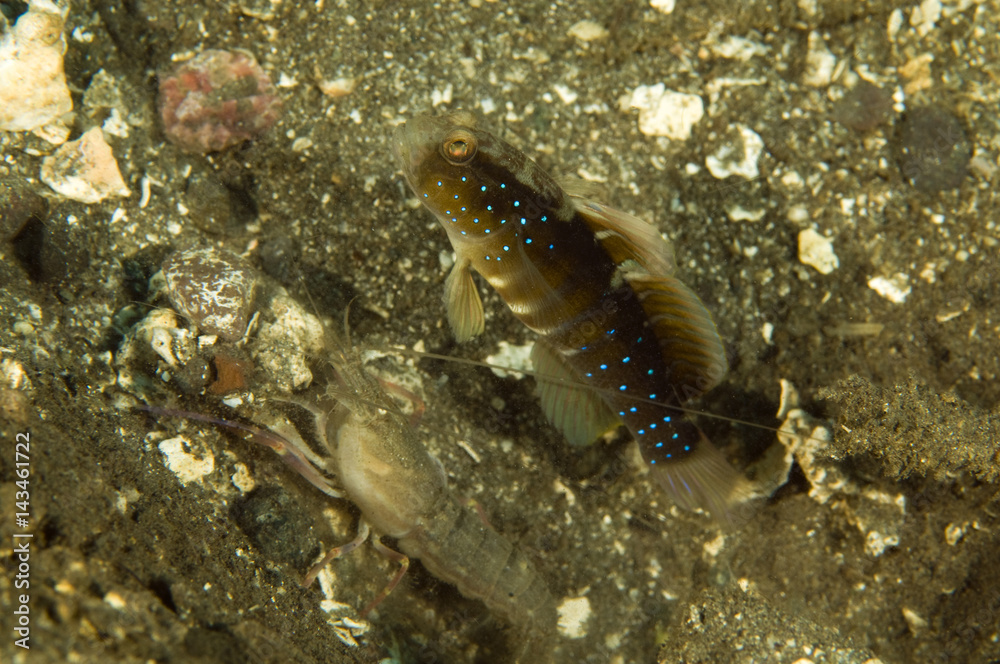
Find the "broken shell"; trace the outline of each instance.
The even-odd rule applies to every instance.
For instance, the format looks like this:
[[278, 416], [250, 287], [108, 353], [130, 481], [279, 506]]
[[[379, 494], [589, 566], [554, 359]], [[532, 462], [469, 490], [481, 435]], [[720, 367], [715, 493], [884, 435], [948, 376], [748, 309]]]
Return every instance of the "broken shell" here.
[[43, 160], [41, 171], [41, 179], [54, 190], [65, 197], [85, 203], [96, 203], [113, 196], [128, 197], [131, 193], [123, 179], [110, 147], [105, 141], [101, 128], [95, 127], [85, 133], [78, 139], [62, 146], [54, 153]]

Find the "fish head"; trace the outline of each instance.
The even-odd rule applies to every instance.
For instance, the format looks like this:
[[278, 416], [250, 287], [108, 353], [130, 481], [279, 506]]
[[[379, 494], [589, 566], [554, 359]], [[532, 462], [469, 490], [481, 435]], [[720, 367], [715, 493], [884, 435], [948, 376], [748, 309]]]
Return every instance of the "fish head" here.
[[[537, 189], [529, 189], [521, 176], [530, 161], [524, 154], [486, 131], [478, 128], [476, 115], [466, 111], [457, 111], [441, 116], [420, 116], [408, 121], [397, 129], [394, 139], [394, 149], [408, 184], [422, 203], [431, 210], [448, 232], [453, 244], [494, 239], [516, 224], [507, 221], [519, 220], [527, 214], [528, 207], [523, 201], [538, 199]], [[533, 205], [531, 211], [534, 217], [541, 217], [545, 210]], [[557, 190], [553, 182], [545, 192]], [[559, 191], [548, 196], [562, 195]]]

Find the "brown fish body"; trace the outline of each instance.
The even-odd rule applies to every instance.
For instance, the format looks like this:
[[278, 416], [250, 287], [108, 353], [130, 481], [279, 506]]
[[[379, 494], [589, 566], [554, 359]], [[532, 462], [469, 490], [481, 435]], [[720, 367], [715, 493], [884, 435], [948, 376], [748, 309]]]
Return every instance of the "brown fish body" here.
[[482, 307], [470, 270], [481, 273], [519, 319], [541, 336], [532, 352], [543, 409], [573, 444], [586, 444], [611, 427], [624, 422], [638, 443], [644, 459], [659, 481], [682, 503], [722, 513], [743, 480], [677, 407], [682, 401], [715, 385], [725, 372], [725, 359], [714, 323], [695, 294], [674, 277], [670, 247], [654, 228], [641, 220], [566, 194], [550, 176], [517, 149], [477, 127], [471, 114], [459, 112], [439, 118], [424, 116], [410, 121], [397, 132], [397, 147], [409, 185], [445, 227], [456, 253], [456, 264], [446, 283], [449, 320], [460, 341], [480, 333], [483, 327]]

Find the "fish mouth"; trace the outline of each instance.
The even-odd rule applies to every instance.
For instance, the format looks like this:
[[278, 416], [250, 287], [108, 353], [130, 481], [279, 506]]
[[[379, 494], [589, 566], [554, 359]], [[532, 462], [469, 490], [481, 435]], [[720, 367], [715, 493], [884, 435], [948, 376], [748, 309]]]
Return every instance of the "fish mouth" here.
[[417, 181], [416, 174], [420, 166], [437, 147], [440, 130], [438, 118], [430, 116], [418, 116], [397, 127], [393, 137], [393, 150], [407, 180], [413, 187]]

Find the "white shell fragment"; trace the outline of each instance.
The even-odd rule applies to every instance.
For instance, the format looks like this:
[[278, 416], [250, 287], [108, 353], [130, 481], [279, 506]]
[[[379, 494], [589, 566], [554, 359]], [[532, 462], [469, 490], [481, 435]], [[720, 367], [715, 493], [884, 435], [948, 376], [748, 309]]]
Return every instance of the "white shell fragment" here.
[[923, 37], [935, 29], [937, 21], [941, 18], [943, 6], [940, 0], [922, 0], [913, 10], [910, 16], [910, 25], [916, 29], [918, 36]]
[[912, 289], [909, 283], [909, 279], [908, 275], [901, 273], [897, 273], [889, 278], [879, 276], [872, 278], [868, 281], [868, 286], [884, 298], [894, 303], [900, 304], [904, 302], [906, 298], [910, 293]]
[[262, 323], [258, 336], [257, 351], [254, 358], [258, 366], [268, 373], [272, 382], [283, 392], [288, 393], [308, 387], [314, 376], [309, 368], [310, 358], [321, 352], [324, 346], [324, 333], [322, 324], [317, 317], [307, 311], [283, 291], [273, 297], [270, 304], [270, 317], [275, 321]]
[[95, 126], [75, 141], [68, 142], [43, 160], [40, 178], [58, 193], [70, 199], [90, 204], [99, 202], [113, 196], [126, 197], [131, 193], [124, 181], [110, 147], [105, 141], [101, 128]]
[[558, 607], [558, 631], [564, 636], [571, 639], [581, 638], [587, 634], [586, 623], [592, 614], [591, 606], [588, 598], [584, 596], [576, 598], [566, 598]]
[[164, 454], [167, 467], [178, 477], [182, 484], [198, 481], [209, 474], [214, 470], [214, 457], [210, 450], [204, 449], [201, 456], [188, 452], [186, 448], [192, 447], [192, 442], [182, 436], [161, 441], [158, 446], [159, 450]]
[[801, 262], [812, 267], [822, 274], [829, 274], [839, 267], [839, 260], [833, 249], [833, 240], [824, 236], [812, 229], [807, 229], [800, 232], [798, 236], [798, 257]]
[[650, 0], [650, 6], [654, 9], [664, 14], [669, 14], [673, 12], [676, 4], [676, 0]]
[[569, 36], [573, 37], [582, 42], [588, 42], [606, 38], [609, 33], [601, 24], [588, 20], [582, 20], [571, 26], [567, 33]]
[[711, 154], [706, 157], [706, 165], [711, 174], [718, 179], [725, 179], [733, 175], [738, 175], [748, 180], [758, 177], [759, 173], [757, 162], [764, 149], [763, 139], [755, 132], [745, 125], [736, 124], [733, 131], [728, 132], [723, 143]]
[[14, 26], [0, 40], [0, 131], [27, 131], [45, 126], [72, 110], [72, 103], [63, 68], [63, 56], [66, 46], [63, 34], [65, 13], [52, 2], [45, 0], [32, 0], [26, 13], [21, 15]]
[[808, 35], [808, 48], [802, 82], [806, 85], [820, 88], [829, 86], [833, 79], [833, 75], [837, 62], [836, 57], [829, 51], [824, 40], [817, 32], [813, 31]]
[[704, 105], [701, 96], [667, 90], [662, 82], [652, 86], [639, 86], [632, 93], [621, 98], [619, 104], [622, 110], [639, 109], [639, 130], [644, 134], [650, 136], [663, 136], [676, 140], [686, 140], [691, 136], [692, 128], [704, 117]]
[[204, 333], [217, 335], [229, 342], [242, 338], [248, 325], [256, 279], [255, 271], [239, 257], [230, 252], [214, 248], [201, 248], [176, 252], [167, 257], [162, 267], [170, 302], [179, 313], [193, 321]]
[[[864, 550], [869, 556], [878, 557], [889, 548], [898, 546], [905, 516], [906, 499], [902, 493], [894, 495], [881, 490], [861, 487], [844, 468], [831, 442], [832, 434], [824, 424], [799, 407], [799, 394], [790, 382], [783, 380], [781, 403], [777, 417], [785, 419], [778, 433], [778, 440], [785, 448], [788, 468], [793, 458], [799, 465], [811, 486], [809, 496], [819, 503], [842, 513], [849, 523], [855, 526], [863, 539]], [[842, 499], [851, 495], [851, 501]]]

